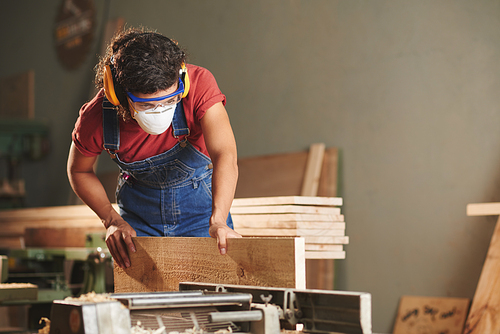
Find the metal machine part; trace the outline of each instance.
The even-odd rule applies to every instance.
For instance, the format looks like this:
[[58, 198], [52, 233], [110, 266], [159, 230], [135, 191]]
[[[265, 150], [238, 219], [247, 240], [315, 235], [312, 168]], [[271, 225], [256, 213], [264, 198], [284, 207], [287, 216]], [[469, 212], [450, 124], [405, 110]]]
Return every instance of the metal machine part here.
[[[107, 302], [102, 306], [98, 303], [54, 302], [51, 315], [51, 334], [68, 332], [66, 328], [79, 328], [71, 333], [90, 333], [101, 334], [130, 333], [132, 327], [141, 324], [142, 328], [165, 333], [195, 331], [195, 333], [236, 332], [258, 334], [280, 334], [282, 330], [296, 331], [298, 325], [303, 326], [303, 331], [313, 333], [352, 333], [371, 334], [371, 294], [365, 293], [318, 290], [303, 290], [233, 285], [223, 285], [204, 283], [180, 283], [180, 291], [174, 292], [122, 293], [106, 295], [117, 302]], [[78, 327], [74, 323], [77, 314], [82, 324]], [[111, 323], [105, 321], [102, 317], [112, 318]], [[124, 314], [115, 309], [119, 305]]]
[[[315, 333], [353, 333], [372, 334], [371, 309], [371, 293], [322, 290], [304, 290], [250, 286], [186, 282], [179, 285], [180, 291], [198, 290], [209, 291], [220, 291], [236, 293], [250, 293], [253, 297], [253, 303], [267, 305], [271, 303], [277, 308], [279, 315], [281, 328], [294, 330], [296, 324], [303, 324], [303, 331]], [[271, 302], [268, 299], [272, 296]], [[254, 304], [253, 309], [257, 308]]]
[[[130, 333], [132, 327], [140, 324], [144, 329], [157, 330], [163, 327], [165, 333], [176, 331], [181, 332], [194, 329], [199, 333], [213, 333], [217, 331], [237, 332], [242, 330], [245, 322], [239, 325], [243, 320], [234, 321], [223, 319], [215, 321], [209, 315], [220, 312], [234, 312], [249, 311], [253, 296], [243, 293], [217, 293], [197, 291], [188, 291], [186, 292], [158, 292], [146, 293], [112, 294], [108, 295], [114, 302], [54, 301], [51, 312], [51, 326], [50, 333], [107, 334], [115, 334]], [[80, 319], [79, 326], [75, 325], [76, 318]], [[104, 318], [112, 319], [106, 322]], [[117, 304], [122, 311], [118, 311]]]
[[84, 334], [96, 333], [119, 334], [130, 334], [130, 315], [127, 309], [123, 307], [121, 303], [116, 301], [95, 302], [57, 300], [52, 303], [51, 316], [50, 334], [63, 334], [67, 333]]

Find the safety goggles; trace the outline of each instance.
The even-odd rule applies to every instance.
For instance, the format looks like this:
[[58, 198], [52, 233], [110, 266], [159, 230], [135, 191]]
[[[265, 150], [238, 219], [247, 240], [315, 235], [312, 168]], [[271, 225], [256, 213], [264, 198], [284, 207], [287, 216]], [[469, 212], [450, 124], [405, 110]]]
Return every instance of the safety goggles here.
[[173, 105], [177, 104], [181, 99], [182, 95], [184, 91], [184, 85], [180, 77], [179, 82], [178, 89], [172, 93], [167, 95], [154, 98], [140, 98], [135, 96], [131, 93], [127, 91], [127, 95], [131, 104], [133, 108], [136, 112], [154, 112]]

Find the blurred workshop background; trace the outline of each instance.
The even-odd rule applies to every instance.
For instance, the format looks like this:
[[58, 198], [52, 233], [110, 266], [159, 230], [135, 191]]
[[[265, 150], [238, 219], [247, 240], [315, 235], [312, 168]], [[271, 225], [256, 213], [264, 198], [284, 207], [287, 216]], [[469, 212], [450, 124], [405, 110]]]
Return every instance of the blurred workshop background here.
[[[2, 156], [0, 171], [4, 179], [12, 172], [24, 179], [25, 195], [23, 201], [25, 207], [68, 205], [71, 192], [66, 173], [66, 159], [71, 140], [71, 132], [80, 107], [92, 94], [93, 68], [98, 59], [107, 21], [122, 17], [126, 26], [146, 26], [177, 40], [188, 52], [188, 62], [208, 68], [215, 76], [222, 91], [227, 97], [227, 108], [236, 138], [240, 157], [300, 151], [319, 141], [339, 150], [338, 195], [345, 201], [342, 209], [350, 242], [345, 246], [346, 258], [335, 262], [335, 289], [372, 293], [374, 332], [390, 332], [394, 322], [400, 296], [407, 295], [473, 298], [496, 218], [466, 216], [467, 203], [500, 201], [500, 2], [487, 0], [348, 0], [239, 0], [167, 0], [91, 0], [93, 15], [81, 25], [88, 33], [77, 56], [60, 51], [56, 34], [63, 0], [3, 0], [0, 12], [0, 78], [6, 79], [29, 71], [34, 84], [34, 120], [38, 122], [48, 139], [40, 156], [13, 162]], [[98, 172], [104, 173], [117, 168], [104, 154], [99, 161]]]

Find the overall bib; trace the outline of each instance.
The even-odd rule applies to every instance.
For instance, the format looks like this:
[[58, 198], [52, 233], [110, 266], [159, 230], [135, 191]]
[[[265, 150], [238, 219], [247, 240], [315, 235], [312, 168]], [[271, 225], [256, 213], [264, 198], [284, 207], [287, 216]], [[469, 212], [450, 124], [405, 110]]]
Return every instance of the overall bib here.
[[[120, 160], [115, 151], [119, 149], [120, 142], [119, 123], [115, 108], [104, 96], [103, 107], [103, 122], [104, 148], [119, 167], [120, 171], [116, 193], [116, 198], [122, 218], [133, 227], [138, 236], [173, 236], [196, 237], [209, 237], [209, 221], [212, 211], [212, 163], [209, 157], [200, 152], [187, 141], [189, 133], [182, 102], [178, 103], [173, 118], [171, 126], [174, 135], [179, 141], [174, 147], [165, 152], [141, 161], [126, 163]], [[233, 229], [232, 217], [228, 214], [227, 225]]]

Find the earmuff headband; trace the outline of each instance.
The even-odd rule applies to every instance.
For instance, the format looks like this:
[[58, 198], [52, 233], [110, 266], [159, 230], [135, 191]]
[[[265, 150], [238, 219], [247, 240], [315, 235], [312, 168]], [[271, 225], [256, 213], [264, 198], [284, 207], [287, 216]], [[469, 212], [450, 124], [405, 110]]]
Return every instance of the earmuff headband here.
[[[104, 90], [106, 98], [115, 106], [121, 105], [116, 93], [115, 85], [117, 85], [113, 71], [110, 65], [106, 65], [104, 68], [103, 82], [104, 86]], [[180, 77], [184, 85], [184, 91], [182, 95], [182, 99], [186, 97], [189, 91], [190, 83], [188, 74], [187, 69], [184, 63], [182, 63], [180, 73]]]

